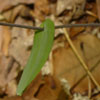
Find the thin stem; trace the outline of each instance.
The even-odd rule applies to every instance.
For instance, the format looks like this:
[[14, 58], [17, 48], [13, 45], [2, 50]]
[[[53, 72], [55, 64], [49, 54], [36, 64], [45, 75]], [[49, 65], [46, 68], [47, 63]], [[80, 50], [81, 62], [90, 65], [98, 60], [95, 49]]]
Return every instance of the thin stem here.
[[64, 31], [64, 32], [68, 42], [70, 45], [74, 53], [82, 65], [84, 69], [87, 73], [88, 75], [96, 86], [100, 91], [100, 86], [97, 81], [96, 81], [94, 77], [89, 70], [87, 65], [85, 63], [82, 58], [77, 51], [70, 38], [65, 28]]
[[[78, 27], [91, 27], [89, 26], [94, 27], [100, 27], [100, 23], [91, 23], [87, 24], [71, 24], [59, 25], [55, 26], [55, 29], [64, 28]], [[0, 25], [14, 27], [25, 28], [29, 29], [38, 30], [42, 30], [44, 29], [40, 27], [30, 26], [17, 24], [8, 23], [0, 22]]]
[[[88, 75], [86, 74], [80, 78], [71, 88], [71, 92], [75, 87], [77, 87], [80, 82]], [[100, 61], [100, 59], [90, 70], [90, 72], [94, 72], [92, 71], [96, 69], [95, 68], [99, 65]]]

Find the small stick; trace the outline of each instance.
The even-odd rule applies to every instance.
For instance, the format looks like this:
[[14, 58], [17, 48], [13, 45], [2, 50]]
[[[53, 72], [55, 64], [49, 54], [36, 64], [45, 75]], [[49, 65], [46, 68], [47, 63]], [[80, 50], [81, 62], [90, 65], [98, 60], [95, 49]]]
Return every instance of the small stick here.
[[87, 66], [83, 60], [82, 58], [77, 51], [70, 38], [65, 28], [64, 29], [64, 33], [67, 39], [67, 40], [71, 47], [74, 53], [82, 65], [84, 69], [87, 73], [90, 78], [99, 90], [100, 90], [100, 86], [97, 81], [96, 81], [94, 77], [89, 70]]
[[[78, 27], [100, 27], [100, 23], [89, 23], [87, 24], [71, 24], [59, 25], [55, 26], [55, 29], [64, 28]], [[40, 31], [44, 29], [40, 27], [30, 26], [25, 25], [17, 24], [10, 23], [0, 22], [0, 25], [5, 26], [16, 27], [23, 28], [36, 30], [40, 30]]]
[[[81, 83], [80, 82], [88, 75], [86, 74], [78, 80], [71, 88], [70, 91], [72, 91], [75, 87], [79, 86], [77, 85]], [[90, 70], [90, 72], [94, 72], [92, 71], [95, 70], [100, 63], [100, 59]]]

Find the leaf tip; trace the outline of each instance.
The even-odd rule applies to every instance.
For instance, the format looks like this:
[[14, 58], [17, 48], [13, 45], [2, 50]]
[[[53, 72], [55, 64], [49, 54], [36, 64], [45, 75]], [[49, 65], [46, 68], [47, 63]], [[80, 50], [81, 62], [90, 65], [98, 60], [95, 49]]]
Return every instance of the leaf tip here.
[[23, 92], [23, 90], [18, 86], [16, 93], [18, 96], [21, 96]]

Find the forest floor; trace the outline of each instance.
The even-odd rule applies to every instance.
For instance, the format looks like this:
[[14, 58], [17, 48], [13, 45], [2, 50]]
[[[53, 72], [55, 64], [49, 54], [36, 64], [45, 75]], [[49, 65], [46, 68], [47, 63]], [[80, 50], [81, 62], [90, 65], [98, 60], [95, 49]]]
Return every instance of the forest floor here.
[[[24, 92], [22, 96], [17, 96], [16, 91], [21, 75], [29, 57], [31, 50], [32, 46], [34, 46], [33, 39], [35, 30], [30, 29], [20, 28], [5, 26], [0, 26], [0, 100], [100, 100], [100, 92], [98, 88], [91, 80], [87, 73], [83, 68], [69, 44], [65, 36], [63, 29], [60, 28], [55, 30], [55, 35], [53, 47], [51, 51], [48, 59], [43, 67], [41, 71]], [[46, 18], [50, 18], [56, 25], [70, 24], [99, 23], [100, 17], [100, 0], [0, 0], [0, 22], [2, 22], [32, 26], [39, 26]], [[94, 77], [96, 82], [100, 84], [100, 55], [100, 27], [71, 27], [66, 29], [71, 39], [79, 54], [82, 58]]]

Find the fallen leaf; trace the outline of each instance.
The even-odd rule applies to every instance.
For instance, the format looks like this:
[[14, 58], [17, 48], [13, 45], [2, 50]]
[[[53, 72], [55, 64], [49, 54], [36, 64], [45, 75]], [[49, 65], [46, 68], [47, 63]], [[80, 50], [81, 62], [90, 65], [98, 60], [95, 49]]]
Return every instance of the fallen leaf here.
[[39, 91], [36, 96], [39, 100], [66, 100], [67, 97], [66, 94], [62, 88], [62, 87], [59, 80], [55, 77], [48, 75], [49, 76], [45, 76], [45, 84], [42, 86], [41, 86]]
[[2, 29], [3, 38], [2, 51], [5, 56], [8, 56], [8, 49], [10, 44], [11, 38], [11, 32], [9, 27], [7, 26], [0, 26], [2, 27], [1, 31]]
[[74, 27], [70, 28], [70, 32], [69, 30], [70, 34], [70, 37], [73, 37], [84, 31], [86, 29], [83, 27], [79, 27], [75, 28], [77, 27]]
[[4, 0], [2, 3], [2, 0], [0, 0], [0, 4], [1, 4], [0, 8], [0, 12], [2, 12], [8, 9], [10, 9], [10, 8], [20, 4], [34, 4], [35, 0], [27, 0], [29, 1], [25, 0]]
[[19, 5], [15, 7], [14, 8], [2, 13], [2, 14], [7, 21], [11, 23], [13, 23], [18, 15], [20, 14], [21, 10], [24, 10], [22, 9], [26, 6], [22, 5]]
[[[21, 65], [22, 66], [24, 67], [26, 64], [30, 53], [29, 49], [32, 45], [33, 43], [33, 39], [34, 33], [33, 35], [34, 31], [33, 30], [20, 28], [13, 28], [12, 31], [12, 41], [10, 45], [9, 52], [9, 53], [13, 58], [14, 56], [14, 60], [15, 58], [17, 62], [18, 61]], [[30, 21], [25, 20], [20, 17], [16, 20], [16, 22], [14, 23], [19, 24], [28, 25], [32, 25], [32, 22]]]
[[[85, 71], [84, 70], [77, 59], [75, 55], [69, 46], [64, 45], [66, 46], [64, 47], [59, 47], [59, 49], [54, 50], [53, 57], [53, 63], [55, 75], [59, 78], [64, 78], [68, 81], [72, 88], [85, 74]], [[94, 66], [99, 62], [100, 58], [100, 47], [99, 49], [100, 45], [100, 40], [96, 38], [97, 37], [87, 34], [82, 34], [80, 35], [73, 41], [75, 46], [77, 49], [79, 53], [83, 58], [84, 60], [84, 56], [87, 60], [85, 61], [88, 63], [89, 69]], [[89, 81], [87, 77], [85, 79], [80, 82], [82, 83], [79, 83], [77, 87], [74, 88], [74, 91], [80, 92], [84, 92], [84, 91], [88, 90], [88, 81]], [[99, 63], [95, 69], [92, 73], [97, 81], [100, 83], [100, 79], [98, 77], [99, 73], [99, 69], [100, 65]], [[84, 48], [84, 52], [82, 51], [80, 46], [83, 42]], [[94, 87], [92, 83], [92, 88]]]
[[[88, 23], [95, 22], [97, 20], [97, 8], [96, 8], [96, 4], [94, 2], [91, 2], [91, 3], [87, 3], [86, 7], [87, 6], [86, 9], [90, 9], [86, 11], [86, 14], [87, 14], [87, 18], [86, 18]], [[87, 13], [88, 11], [90, 11], [90, 13]], [[92, 14], [91, 14], [92, 13]]]
[[99, 21], [100, 19], [100, 0], [96, 0], [97, 10]]
[[35, 3], [34, 7], [36, 7], [34, 9], [33, 16], [41, 21], [43, 21], [44, 20], [46, 15], [50, 14], [50, 6], [48, 0], [42, 0], [42, 3], [41, 0], [37, 0]]
[[2, 88], [3, 87], [4, 88], [7, 83], [5, 76], [7, 71], [7, 66], [10, 60], [10, 59], [3, 56], [1, 57], [0, 70], [0, 87]]
[[28, 99], [30, 98], [23, 99], [22, 97], [17, 96], [13, 96], [11, 97], [6, 97], [2, 99], [0, 99], [1, 100], [39, 100], [35, 98]]
[[15, 83], [18, 83], [14, 80], [12, 80], [8, 82], [7, 87], [5, 93], [10, 97], [11, 96], [15, 96], [16, 94], [17, 84]]
[[2, 99], [0, 97], [0, 100], [24, 100], [20, 97], [18, 96], [15, 96], [11, 97], [6, 97]]
[[[3, 56], [1, 57], [0, 70], [0, 88], [1, 88], [3, 93], [5, 93], [9, 96], [14, 96], [16, 93], [16, 84], [17, 86], [15, 78], [17, 77], [17, 73], [16, 69], [18, 68], [18, 64], [15, 62], [14, 61], [13, 67], [11, 67], [10, 72], [9, 74], [9, 64], [12, 63], [10, 61], [12, 60], [10, 58], [12, 57], [7, 57]], [[10, 67], [11, 66], [13, 65], [10, 65]]]
[[[67, 9], [67, 10], [71, 10], [75, 8], [76, 8], [80, 7], [78, 6], [81, 5], [81, 9], [79, 9], [80, 11], [79, 12], [81, 12], [82, 11], [83, 12], [82, 10], [84, 9], [84, 5], [86, 1], [84, 0], [73, 0], [75, 1], [71, 0], [66, 0], [68, 1], [64, 0], [58, 0], [57, 3], [57, 11], [56, 11], [58, 16], [59, 15], [63, 12], [63, 11]], [[74, 12], [76, 13], [78, 13], [76, 12]], [[79, 14], [77, 14], [77, 15], [78, 15]]]
[[9, 56], [8, 55], [8, 49], [11, 39], [11, 32], [8, 26], [0, 26], [0, 49], [1, 55]]
[[2, 27], [1, 25], [0, 28], [0, 53], [1, 51], [3, 39]]
[[24, 98], [31, 98], [29, 99], [33, 98], [39, 89], [39, 88], [43, 83], [44, 85], [44, 80], [43, 82], [41, 73], [39, 73], [36, 78], [35, 78], [24, 92], [22, 96]]

